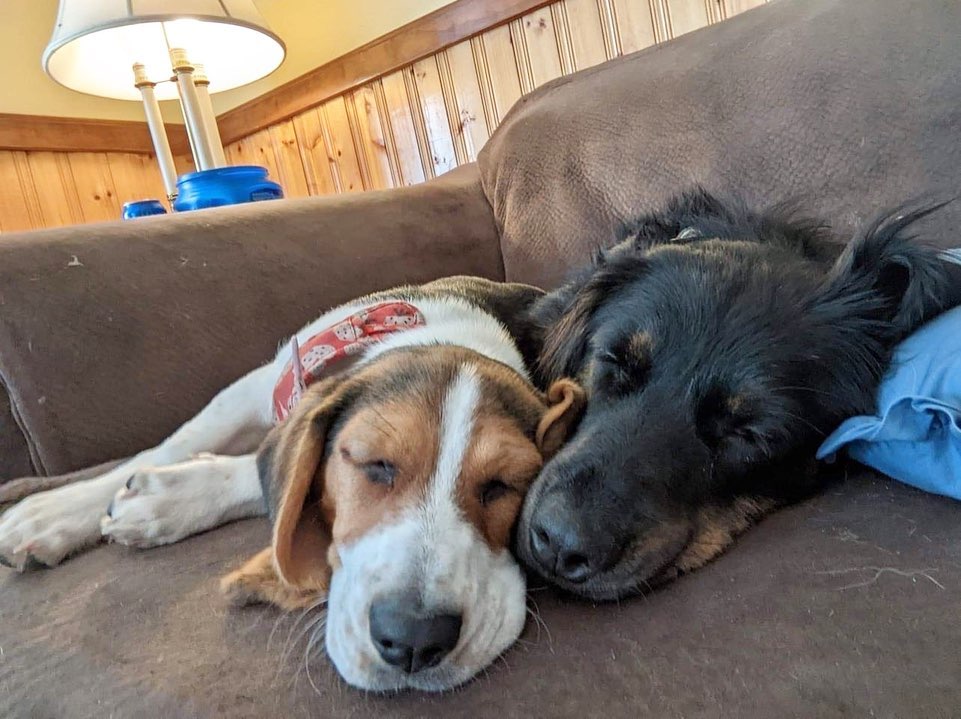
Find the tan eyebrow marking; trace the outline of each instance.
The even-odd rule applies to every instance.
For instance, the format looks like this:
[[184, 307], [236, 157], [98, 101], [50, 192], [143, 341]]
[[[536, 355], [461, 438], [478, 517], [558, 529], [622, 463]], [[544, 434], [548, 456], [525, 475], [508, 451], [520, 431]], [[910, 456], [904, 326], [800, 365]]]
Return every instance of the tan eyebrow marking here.
[[742, 394], [736, 394], [728, 397], [725, 402], [727, 409], [731, 412], [736, 414], [737, 413], [744, 409], [747, 402], [746, 396]]
[[638, 364], [645, 364], [649, 363], [653, 347], [653, 340], [648, 332], [636, 332], [630, 338], [627, 344], [626, 351], [629, 359]]

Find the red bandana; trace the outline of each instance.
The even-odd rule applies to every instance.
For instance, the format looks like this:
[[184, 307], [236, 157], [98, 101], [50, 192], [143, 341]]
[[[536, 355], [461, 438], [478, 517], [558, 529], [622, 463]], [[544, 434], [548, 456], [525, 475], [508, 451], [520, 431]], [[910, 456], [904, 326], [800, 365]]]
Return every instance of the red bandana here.
[[414, 328], [425, 324], [425, 319], [417, 308], [407, 302], [389, 302], [366, 308], [311, 337], [303, 346], [299, 346], [295, 337], [291, 339], [292, 359], [285, 366], [273, 392], [274, 420], [279, 422], [286, 418], [306, 388], [319, 379], [334, 366], [361, 353], [367, 345], [381, 341], [389, 334]]

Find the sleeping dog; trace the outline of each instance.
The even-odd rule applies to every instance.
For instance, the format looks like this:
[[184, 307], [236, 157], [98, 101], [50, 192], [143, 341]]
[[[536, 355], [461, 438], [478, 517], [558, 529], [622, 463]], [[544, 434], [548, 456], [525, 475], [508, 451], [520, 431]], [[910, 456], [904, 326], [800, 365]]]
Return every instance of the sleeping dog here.
[[900, 210], [871, 224], [845, 248], [818, 224], [795, 219], [783, 211], [756, 213], [696, 189], [672, 201], [663, 212], [643, 218], [627, 231], [628, 238], [597, 257], [596, 263], [535, 305], [532, 316], [546, 329], [539, 367], [544, 381], [567, 376], [578, 377], [589, 395], [587, 412], [568, 444], [547, 464], [528, 496], [517, 536], [519, 555], [540, 574], [567, 590], [596, 599], [611, 599], [643, 589], [704, 564], [725, 549], [753, 520], [774, 507], [808, 496], [827, 480], [814, 461], [817, 446], [844, 418], [872, 412], [876, 389], [896, 343], [949, 304], [946, 272], [937, 252], [912, 238], [913, 225], [936, 207]]
[[[350, 684], [367, 690], [445, 690], [465, 681], [486, 666], [518, 638], [525, 620], [525, 579], [507, 547], [525, 494], [545, 459], [557, 451], [581, 411], [583, 394], [574, 383], [562, 379], [543, 394], [532, 387], [519, 345], [528, 348], [529, 334], [518, 318], [542, 292], [528, 286], [457, 278], [373, 295], [330, 311], [298, 332], [293, 349], [234, 383], [164, 442], [99, 477], [29, 497], [0, 517], [0, 557], [13, 566], [50, 565], [105, 536], [121, 543], [143, 547], [169, 543], [233, 519], [262, 513], [265, 499], [273, 525], [271, 546], [221, 582], [234, 602], [267, 601], [289, 609], [327, 602], [326, 648], [337, 669]], [[346, 361], [354, 364], [329, 377], [329, 369]]]

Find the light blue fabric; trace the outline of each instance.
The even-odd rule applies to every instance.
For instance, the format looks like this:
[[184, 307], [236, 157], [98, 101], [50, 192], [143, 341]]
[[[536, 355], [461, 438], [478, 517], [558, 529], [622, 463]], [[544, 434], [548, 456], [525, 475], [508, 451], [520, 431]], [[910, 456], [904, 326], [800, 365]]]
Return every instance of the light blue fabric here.
[[849, 456], [894, 478], [924, 490], [961, 499], [961, 306], [943, 314], [907, 338], [896, 350], [891, 368], [883, 380], [877, 396], [878, 415], [853, 417], [845, 421], [825, 441], [818, 450], [817, 457], [824, 460], [845, 447]]

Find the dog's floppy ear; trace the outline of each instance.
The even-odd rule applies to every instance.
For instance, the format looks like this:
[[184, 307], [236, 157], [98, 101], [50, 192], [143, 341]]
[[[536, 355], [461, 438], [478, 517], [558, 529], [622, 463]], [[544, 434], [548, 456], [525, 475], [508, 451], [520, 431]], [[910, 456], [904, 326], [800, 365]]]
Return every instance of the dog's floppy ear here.
[[535, 437], [537, 446], [545, 460], [553, 456], [572, 432], [580, 418], [586, 403], [586, 393], [574, 380], [564, 378], [554, 382], [548, 390], [546, 395], [549, 406], [539, 422]]
[[902, 208], [877, 219], [847, 246], [832, 270], [816, 301], [816, 312], [833, 318], [847, 327], [853, 322], [858, 324], [857, 330], [887, 347], [892, 346], [933, 316], [946, 308], [948, 301], [948, 274], [937, 249], [919, 240], [910, 230], [916, 222], [945, 205], [941, 203], [910, 209]]
[[327, 588], [330, 571], [326, 557], [330, 539], [328, 527], [321, 513], [322, 476], [320, 471], [328, 430], [346, 403], [350, 380], [338, 375], [316, 385], [303, 396], [291, 416], [278, 428], [275, 444], [267, 443], [260, 459], [261, 480], [273, 525], [272, 544], [274, 566], [280, 579], [289, 585], [311, 590]]
[[532, 315], [542, 329], [543, 343], [536, 367], [538, 380], [546, 384], [564, 377], [578, 377], [584, 368], [590, 343], [591, 325], [595, 313], [608, 297], [620, 288], [642, 276], [649, 265], [644, 252], [635, 252], [626, 241], [608, 251], [601, 251], [595, 256], [593, 265], [574, 277], [568, 284], [544, 297], [536, 303]]
[[539, 379], [548, 382], [567, 376], [577, 376], [587, 353], [590, 321], [596, 307], [596, 295], [585, 286], [578, 289], [565, 289], [544, 303], [549, 306], [538, 320], [543, 330], [543, 343], [536, 367]]
[[330, 541], [330, 529], [321, 511], [320, 498], [323, 490], [321, 468], [328, 431], [353, 394], [349, 376], [339, 375], [312, 386], [304, 395], [285, 422], [273, 429], [259, 451], [257, 460], [261, 483], [273, 529], [271, 546], [221, 582], [222, 588], [235, 603], [270, 602], [287, 609], [304, 606], [327, 593], [331, 572], [327, 558]]

